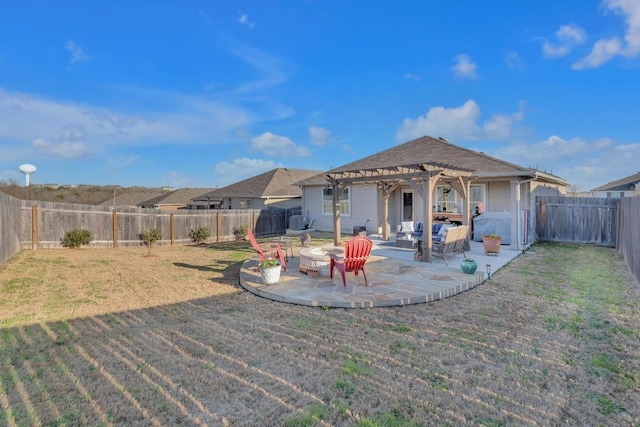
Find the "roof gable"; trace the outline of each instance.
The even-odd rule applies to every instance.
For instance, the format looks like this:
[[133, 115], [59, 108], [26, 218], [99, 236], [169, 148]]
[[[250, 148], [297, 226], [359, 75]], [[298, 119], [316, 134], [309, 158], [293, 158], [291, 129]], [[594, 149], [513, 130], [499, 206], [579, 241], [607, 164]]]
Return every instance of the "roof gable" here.
[[437, 139], [429, 136], [425, 136], [420, 138], [401, 144], [359, 160], [334, 169], [328, 172], [340, 172], [361, 169], [368, 169], [425, 163], [434, 163], [445, 164], [455, 168], [470, 170], [476, 173], [511, 173], [531, 170], [463, 147], [452, 144], [444, 139]]
[[629, 176], [606, 184], [596, 188], [590, 191], [617, 191], [634, 190], [636, 186], [634, 185], [640, 182], [640, 172]]

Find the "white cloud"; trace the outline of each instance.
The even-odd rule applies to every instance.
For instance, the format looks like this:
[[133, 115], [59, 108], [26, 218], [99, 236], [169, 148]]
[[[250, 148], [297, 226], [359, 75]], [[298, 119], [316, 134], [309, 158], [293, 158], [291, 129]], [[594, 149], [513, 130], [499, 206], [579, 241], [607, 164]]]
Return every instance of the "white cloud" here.
[[248, 15], [243, 13], [240, 13], [240, 18], [239, 16], [238, 22], [243, 25], [250, 29], [253, 29], [255, 26], [255, 22], [250, 21]]
[[576, 62], [572, 65], [572, 69], [578, 70], [582, 69], [599, 67], [618, 55], [631, 58], [640, 54], [640, 2], [637, 0], [603, 0], [602, 4], [605, 8], [605, 13], [609, 10], [623, 17], [626, 25], [624, 41], [617, 37], [608, 37], [599, 39], [594, 45], [592, 51], [584, 58]]
[[262, 152], [271, 157], [282, 157], [286, 158], [297, 157], [306, 157], [311, 156], [312, 153], [305, 147], [298, 146], [289, 138], [273, 134], [269, 132], [264, 133], [251, 139], [252, 143], [252, 148]]
[[455, 75], [460, 78], [476, 79], [476, 73], [477, 65], [471, 61], [471, 59], [468, 55], [464, 54], [460, 54], [455, 57], [456, 63], [452, 68]]
[[328, 130], [321, 127], [315, 126], [309, 126], [308, 130], [310, 137], [310, 142], [312, 145], [321, 146], [325, 145], [327, 141], [331, 138], [331, 132]]
[[578, 70], [590, 68], [596, 68], [607, 62], [620, 53], [622, 48], [621, 41], [615, 37], [611, 39], [601, 39], [597, 41], [588, 56], [572, 64], [571, 69]]
[[274, 169], [283, 165], [272, 160], [254, 159], [244, 157], [234, 159], [232, 163], [225, 161], [220, 162], [216, 164], [214, 169], [216, 174], [224, 179], [217, 185], [225, 186], [262, 173]]
[[570, 53], [575, 46], [582, 44], [586, 41], [587, 36], [585, 30], [574, 24], [567, 25], [561, 25], [555, 34], [558, 42], [558, 44], [554, 44], [547, 42], [543, 44], [542, 49], [544, 56], [548, 58], [556, 58], [565, 56]]
[[511, 137], [514, 124], [523, 120], [524, 116], [524, 102], [520, 103], [518, 111], [510, 114], [495, 114], [488, 120], [479, 125], [481, 114], [480, 108], [474, 100], [468, 100], [460, 107], [449, 108], [441, 107], [432, 107], [426, 114], [415, 119], [405, 119], [396, 134], [396, 139], [400, 142], [406, 141], [427, 135], [435, 137], [443, 137], [449, 140], [469, 140], [486, 139], [503, 140]]
[[418, 75], [413, 73], [406, 73], [403, 75], [403, 79], [407, 80], [411, 80], [418, 81], [422, 78]]
[[34, 139], [33, 144], [34, 150], [38, 153], [45, 156], [52, 156], [64, 158], [80, 158], [89, 157], [93, 154], [90, 148], [85, 144], [81, 142], [62, 141], [57, 143], [44, 139]]
[[488, 154], [525, 167], [537, 168], [564, 178], [571, 184], [576, 184], [583, 188], [588, 190], [611, 181], [622, 178], [637, 172], [637, 159], [640, 155], [640, 143], [616, 146], [613, 140], [605, 137], [593, 140], [588, 140], [578, 137], [566, 139], [555, 134], [546, 139], [533, 144], [517, 143], [512, 143], [496, 149]]
[[507, 66], [511, 69], [522, 70], [524, 70], [526, 66], [525, 61], [515, 52], [511, 51], [506, 54], [505, 58], [505, 62]]
[[91, 57], [85, 53], [81, 47], [75, 42], [69, 39], [66, 43], [65, 47], [71, 54], [70, 64], [73, 64], [81, 62], [86, 62], [91, 60]]
[[585, 30], [577, 25], [573, 24], [560, 26], [556, 33], [558, 40], [563, 43], [568, 43], [581, 44], [585, 42], [587, 37]]
[[[254, 104], [255, 110], [250, 112], [241, 106], [219, 100], [212, 101], [204, 97], [185, 96], [173, 93], [132, 90], [122, 91], [130, 99], [141, 98], [143, 103], [150, 101], [162, 111], [167, 104], [173, 106], [173, 112], [146, 110], [142, 113], [126, 113], [96, 105], [88, 105], [75, 102], [52, 100], [28, 94], [7, 93], [0, 88], [0, 150], [4, 153], [16, 147], [23, 147], [27, 157], [32, 155], [26, 148], [33, 149], [32, 140], [42, 140], [47, 142], [37, 146], [53, 155], [65, 155], [70, 151], [99, 153], [113, 145], [125, 145], [129, 147], [168, 144], [208, 144], [225, 143], [240, 139], [236, 135], [238, 130], [249, 126], [256, 121], [278, 118], [286, 114], [286, 108], [267, 104], [261, 113], [259, 104]], [[57, 145], [66, 142], [82, 142], [86, 149], [53, 149], [51, 144]]]
[[510, 114], [494, 114], [491, 119], [484, 123], [483, 128], [485, 137], [492, 139], [505, 140], [511, 136], [514, 123], [522, 121], [524, 114], [523, 109], [524, 105], [521, 101], [518, 112]]

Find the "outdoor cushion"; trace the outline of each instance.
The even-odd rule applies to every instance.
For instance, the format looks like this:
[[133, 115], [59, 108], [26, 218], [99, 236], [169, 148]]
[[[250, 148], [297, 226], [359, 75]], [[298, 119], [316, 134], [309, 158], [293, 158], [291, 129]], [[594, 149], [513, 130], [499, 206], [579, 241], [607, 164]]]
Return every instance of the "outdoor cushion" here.
[[432, 236], [432, 240], [436, 242], [443, 242], [445, 241], [448, 229], [456, 226], [453, 224], [442, 224], [437, 234], [438, 235]]
[[414, 225], [412, 221], [403, 221], [401, 224], [401, 232], [413, 232], [414, 230]]

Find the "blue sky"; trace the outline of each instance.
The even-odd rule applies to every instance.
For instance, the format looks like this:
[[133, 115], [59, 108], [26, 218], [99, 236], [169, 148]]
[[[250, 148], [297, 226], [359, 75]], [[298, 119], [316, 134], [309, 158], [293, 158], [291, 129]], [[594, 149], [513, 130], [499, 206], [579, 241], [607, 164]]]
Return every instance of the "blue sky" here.
[[88, 184], [133, 186], [220, 187], [277, 167], [328, 170], [426, 134], [524, 166], [535, 167], [560, 176], [584, 191], [640, 171], [640, 0], [497, 1], [337, 1], [333, 0], [211, 1], [27, 1], [4, 4], [0, 19], [0, 179], [25, 181], [17, 166], [26, 162], [38, 166], [30, 183]]

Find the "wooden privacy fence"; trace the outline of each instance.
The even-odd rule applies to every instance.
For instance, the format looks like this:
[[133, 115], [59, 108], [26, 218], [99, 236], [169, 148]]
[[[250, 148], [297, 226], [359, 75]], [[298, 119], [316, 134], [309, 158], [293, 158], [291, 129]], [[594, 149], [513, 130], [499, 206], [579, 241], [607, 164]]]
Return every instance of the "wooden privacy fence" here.
[[636, 281], [640, 282], [640, 197], [625, 197], [619, 201], [619, 227], [617, 248], [623, 257], [632, 275], [635, 277]]
[[48, 202], [39, 202], [29, 207], [25, 201], [22, 207], [22, 225], [21, 240], [23, 249], [52, 248], [61, 247], [61, 239], [65, 233], [74, 229], [86, 229], [92, 233], [93, 239], [88, 247], [111, 247], [140, 245], [139, 233], [157, 228], [162, 238], [156, 244], [163, 245], [185, 244], [191, 242], [190, 231], [205, 227], [211, 230], [211, 242], [229, 241], [235, 238], [234, 229], [244, 227], [254, 230], [257, 236], [285, 234], [289, 216], [299, 213], [300, 208], [289, 209], [239, 210], [178, 210], [174, 211], [119, 207], [114, 208], [88, 205]]
[[618, 209], [619, 199], [551, 196], [538, 196], [536, 200], [537, 222], [536, 226], [538, 239], [544, 241], [592, 244], [615, 247], [618, 234]]
[[15, 198], [0, 192], [0, 264], [2, 264], [20, 251], [21, 247], [21, 208], [22, 204], [21, 200]]

